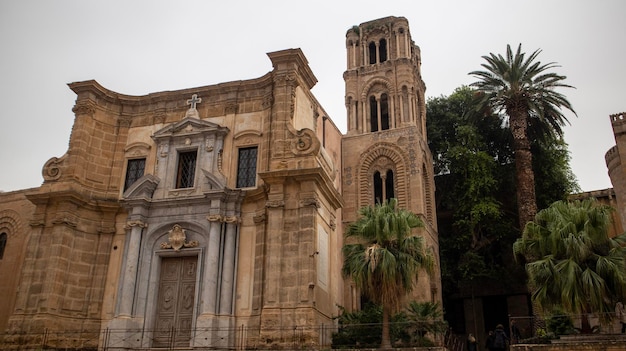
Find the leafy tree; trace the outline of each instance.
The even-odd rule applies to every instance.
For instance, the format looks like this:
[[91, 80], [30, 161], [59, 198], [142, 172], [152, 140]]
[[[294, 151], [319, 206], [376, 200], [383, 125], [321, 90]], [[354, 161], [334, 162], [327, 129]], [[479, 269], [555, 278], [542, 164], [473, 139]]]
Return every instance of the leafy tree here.
[[381, 348], [390, 348], [389, 317], [395, 311], [399, 310], [402, 301], [412, 289], [418, 277], [418, 273], [422, 268], [431, 274], [433, 267], [434, 259], [430, 253], [425, 250], [423, 238], [412, 233], [413, 229], [424, 225], [416, 214], [398, 208], [396, 198], [374, 206], [364, 207], [359, 210], [360, 218], [348, 226], [346, 233], [346, 238], [357, 238], [357, 243], [344, 245], [342, 249], [344, 260], [342, 271], [345, 276], [351, 277], [358, 289], [373, 302], [382, 306], [382, 327]]
[[[471, 88], [465, 86], [456, 89], [450, 96], [430, 99], [427, 103], [429, 146], [435, 158], [437, 191], [436, 195], [439, 224], [441, 260], [444, 296], [452, 293], [460, 283], [471, 281], [478, 277], [491, 277], [498, 280], [512, 276], [502, 265], [501, 252], [510, 252], [510, 248], [502, 251], [500, 245], [506, 245], [506, 237], [517, 237], [509, 204], [512, 174], [510, 165], [513, 161], [509, 137], [502, 127], [503, 121], [499, 116], [495, 115], [478, 119], [469, 117], [471, 111], [474, 92]], [[514, 239], [508, 241], [510, 246]]]
[[[468, 86], [458, 88], [449, 96], [430, 98], [427, 103], [429, 146], [434, 158], [437, 209], [444, 303], [446, 297], [458, 293], [461, 287], [484, 287], [499, 283], [499, 288], [509, 291], [525, 291], [525, 271], [514, 261], [511, 248], [520, 235], [515, 198], [515, 168], [511, 133], [506, 127], [506, 117], [498, 114], [473, 115], [474, 108], [472, 104], [476, 91]], [[556, 134], [550, 135], [531, 128], [529, 134], [533, 156], [533, 166], [536, 176], [537, 203], [540, 209], [548, 207], [552, 202], [566, 199], [567, 195], [579, 189], [569, 166], [569, 156], [566, 143]]]
[[568, 122], [561, 108], [575, 112], [567, 98], [554, 89], [564, 87], [571, 87], [563, 82], [566, 77], [549, 71], [557, 66], [554, 62], [543, 64], [536, 59], [542, 50], [536, 50], [528, 57], [522, 52], [520, 43], [515, 54], [508, 44], [506, 56], [492, 54], [482, 57], [488, 62], [481, 65], [486, 71], [474, 71], [469, 73], [479, 79], [470, 85], [477, 88], [480, 93], [476, 95], [476, 111], [491, 113], [504, 114], [508, 117], [508, 122], [513, 141], [513, 149], [515, 153], [517, 203], [520, 228], [533, 218], [537, 211], [537, 204], [535, 194], [535, 180], [532, 164], [531, 139], [529, 137], [529, 129], [538, 134], [562, 135], [562, 127]]
[[626, 233], [614, 238], [608, 238], [608, 229], [611, 219], [611, 207], [598, 204], [593, 198], [581, 201], [557, 201], [548, 208], [537, 213], [534, 220], [527, 224], [522, 236], [513, 244], [513, 250], [517, 258], [524, 260], [532, 293], [531, 297], [545, 312], [559, 309], [572, 314], [583, 314], [583, 332], [591, 331], [585, 315], [593, 312], [600, 313], [601, 318], [608, 319], [615, 303], [626, 296]]
[[567, 195], [581, 192], [575, 176], [571, 170], [569, 163], [571, 159], [565, 141], [561, 138], [552, 138], [548, 140], [535, 140], [531, 148], [533, 155], [533, 167], [536, 180], [535, 184], [536, 190], [536, 199], [538, 208], [543, 209], [548, 207], [554, 202], [560, 200], [566, 200]]

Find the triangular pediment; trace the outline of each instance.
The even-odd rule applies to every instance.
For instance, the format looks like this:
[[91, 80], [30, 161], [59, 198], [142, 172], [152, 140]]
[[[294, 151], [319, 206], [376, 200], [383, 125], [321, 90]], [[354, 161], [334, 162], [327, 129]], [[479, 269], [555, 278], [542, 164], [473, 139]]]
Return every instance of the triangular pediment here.
[[154, 133], [153, 137], [155, 140], [172, 137], [181, 136], [187, 136], [201, 134], [215, 133], [223, 135], [228, 134], [229, 129], [212, 122], [201, 120], [194, 118], [186, 118], [178, 122], [165, 127]]
[[226, 181], [222, 175], [218, 173], [219, 174], [214, 174], [204, 169], [201, 169], [201, 170], [206, 178], [208, 184], [210, 189], [221, 189], [225, 188], [226, 184]]
[[137, 199], [143, 199], [148, 200], [152, 198], [154, 192], [160, 181], [159, 178], [151, 174], [146, 174], [133, 183], [124, 193], [122, 197], [126, 200]]

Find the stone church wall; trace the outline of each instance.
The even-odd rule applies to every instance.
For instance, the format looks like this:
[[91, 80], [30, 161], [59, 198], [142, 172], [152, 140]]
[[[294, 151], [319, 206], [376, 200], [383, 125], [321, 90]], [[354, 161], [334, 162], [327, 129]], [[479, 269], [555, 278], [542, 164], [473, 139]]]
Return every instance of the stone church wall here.
[[[394, 119], [391, 131], [344, 137], [311, 92], [317, 80], [300, 48], [268, 53], [274, 69], [260, 78], [132, 97], [109, 90], [93, 80], [68, 84], [77, 97], [73, 112], [75, 118], [67, 153], [44, 164], [42, 187], [0, 194], [0, 235], [5, 231], [8, 239], [0, 265], [0, 294], [10, 297], [0, 303], [0, 330], [7, 331], [2, 345], [41, 346], [44, 333], [48, 347], [71, 347], [69, 337], [56, 337], [58, 332], [81, 331], [100, 335], [81, 339], [82, 347], [97, 347], [99, 342], [125, 349], [172, 346], [206, 348], [254, 347], [282, 347], [296, 343], [309, 346], [330, 345], [330, 331], [345, 301], [346, 282], [341, 273], [344, 225], [355, 218], [358, 207], [374, 203], [368, 178], [375, 165], [391, 166], [396, 172], [401, 205], [421, 215], [427, 226], [420, 231], [430, 249], [437, 253], [435, 214], [429, 210], [434, 194], [430, 156], [425, 142], [420, 105], [423, 89], [416, 57], [402, 57], [401, 80], [382, 82], [370, 66], [372, 92], [384, 87], [398, 93], [393, 96], [398, 113], [404, 100], [406, 109]], [[393, 55], [411, 56], [407, 19], [389, 17], [376, 24], [403, 26], [389, 41], [398, 46]], [[440, 300], [437, 276], [431, 279], [421, 278], [417, 296], [425, 300]], [[418, 95], [402, 100], [398, 84], [414, 84]], [[252, 179], [239, 183], [247, 166], [241, 160], [249, 160], [255, 167]], [[239, 327], [246, 330], [245, 341], [236, 337]], [[296, 339], [293, 327], [300, 328]]]
[[[0, 267], [0, 296], [2, 296], [2, 303], [0, 303], [0, 331], [7, 329], [9, 317], [13, 311], [18, 292], [18, 285], [23, 276], [17, 273], [22, 271], [24, 259], [27, 250], [34, 250], [29, 246], [30, 238], [30, 220], [35, 209], [34, 205], [27, 200], [25, 196], [27, 190], [4, 193], [0, 192], [0, 235], [6, 234], [6, 243], [2, 255]], [[30, 274], [34, 273], [31, 268]]]

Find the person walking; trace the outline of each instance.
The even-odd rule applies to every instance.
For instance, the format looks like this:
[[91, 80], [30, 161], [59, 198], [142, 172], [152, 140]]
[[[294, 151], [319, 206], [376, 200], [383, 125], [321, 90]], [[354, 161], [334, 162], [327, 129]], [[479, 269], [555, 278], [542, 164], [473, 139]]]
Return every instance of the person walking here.
[[511, 338], [512, 344], [517, 344], [521, 338], [521, 333], [519, 328], [517, 327], [515, 319], [512, 319], [511, 322]]
[[472, 333], [471, 332], [468, 336], [467, 343], [467, 351], [478, 351], [477, 346], [477, 341], [476, 339]]
[[506, 351], [507, 348], [509, 344], [509, 338], [506, 334], [504, 330], [504, 328], [502, 324], [498, 324], [495, 329], [494, 332], [493, 344], [491, 349], [489, 350], [492, 351]]

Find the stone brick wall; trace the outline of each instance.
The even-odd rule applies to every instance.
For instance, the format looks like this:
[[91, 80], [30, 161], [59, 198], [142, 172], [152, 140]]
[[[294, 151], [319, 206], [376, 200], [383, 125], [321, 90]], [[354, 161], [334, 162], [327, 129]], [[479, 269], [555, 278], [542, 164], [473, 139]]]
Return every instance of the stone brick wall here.
[[2, 303], [0, 303], [0, 333], [5, 330], [8, 324], [9, 317], [12, 313], [15, 306], [18, 284], [21, 278], [19, 273], [22, 268], [25, 254], [29, 250], [28, 246], [30, 235], [30, 219], [36, 207], [26, 199], [27, 190], [13, 192], [5, 193], [0, 192], [0, 233], [7, 234], [7, 239], [2, 258], [0, 260], [0, 296], [2, 296]]

